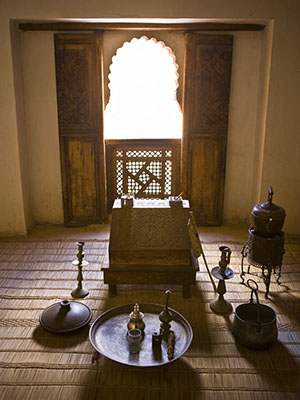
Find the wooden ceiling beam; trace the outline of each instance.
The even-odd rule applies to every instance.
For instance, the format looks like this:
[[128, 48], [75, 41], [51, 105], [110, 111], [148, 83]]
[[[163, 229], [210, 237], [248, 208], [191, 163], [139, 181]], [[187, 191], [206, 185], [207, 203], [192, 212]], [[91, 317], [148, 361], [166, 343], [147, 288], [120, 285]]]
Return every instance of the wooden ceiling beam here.
[[226, 23], [205, 22], [189, 23], [90, 23], [68, 22], [32, 22], [20, 23], [19, 21], [19, 28], [24, 31], [74, 31], [89, 30], [93, 31], [97, 30], [104, 31], [121, 31], [126, 30], [157, 31], [189, 31], [187, 32], [196, 31], [259, 31], [264, 30], [265, 24]]

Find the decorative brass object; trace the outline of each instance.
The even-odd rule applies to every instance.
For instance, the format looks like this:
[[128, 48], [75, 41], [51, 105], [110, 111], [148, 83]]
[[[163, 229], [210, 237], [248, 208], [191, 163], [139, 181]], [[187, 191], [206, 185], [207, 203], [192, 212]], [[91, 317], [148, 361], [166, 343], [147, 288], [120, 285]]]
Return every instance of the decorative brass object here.
[[217, 292], [220, 296], [209, 304], [212, 311], [219, 314], [228, 313], [232, 311], [232, 306], [229, 302], [224, 299], [224, 295], [226, 292], [225, 280], [231, 279], [234, 275], [234, 272], [227, 266], [230, 262], [231, 250], [226, 246], [222, 246], [218, 249], [221, 251], [221, 258], [219, 262], [219, 267], [212, 268], [212, 275], [219, 280], [217, 288]]
[[133, 310], [129, 315], [130, 319], [127, 325], [128, 330], [133, 329], [139, 329], [143, 332], [145, 328], [145, 324], [143, 320], [144, 316], [144, 314], [140, 311], [139, 307], [140, 306], [136, 303]]
[[284, 224], [286, 213], [284, 209], [280, 206], [273, 203], [273, 194], [274, 194], [272, 186], [269, 186], [268, 191], [268, 201], [264, 203], [255, 205], [252, 211], [251, 211], [253, 226], [256, 235], [263, 237], [271, 238], [276, 236], [280, 234]]
[[134, 204], [134, 194], [133, 194], [135, 187], [135, 183], [130, 192], [131, 193], [123, 194], [122, 193], [121, 200], [121, 207], [124, 208], [132, 208]]
[[77, 288], [72, 291], [71, 294], [73, 298], [82, 298], [86, 297], [89, 293], [89, 291], [82, 286], [83, 277], [82, 272], [82, 267], [86, 267], [89, 263], [87, 261], [83, 260], [84, 256], [83, 248], [84, 244], [85, 243], [80, 241], [76, 243], [78, 247], [77, 260], [72, 261], [73, 265], [78, 267], [78, 273], [77, 278], [78, 284]]
[[181, 192], [179, 195], [175, 196], [170, 196], [169, 199], [169, 206], [172, 207], [182, 207], [182, 202], [183, 202], [182, 198], [182, 194], [185, 192]]
[[175, 310], [170, 308], [174, 323], [174, 331], [176, 336], [175, 351], [172, 360], [169, 360], [167, 356], [167, 342], [163, 339], [160, 345], [152, 345], [152, 336], [154, 332], [159, 333], [159, 314], [164, 310], [164, 305], [159, 304], [141, 303], [139, 305], [145, 316], [144, 318], [146, 326], [145, 333], [142, 337], [141, 346], [138, 355], [134, 356], [129, 351], [129, 343], [127, 334], [127, 326], [128, 316], [132, 310], [134, 304], [128, 304], [115, 307], [101, 314], [93, 323], [89, 332], [89, 339], [95, 350], [103, 356], [111, 360], [125, 365], [139, 367], [153, 367], [167, 365], [179, 358], [187, 351], [191, 344], [193, 336], [193, 331], [191, 326], [185, 318]]
[[159, 315], [159, 319], [161, 322], [160, 326], [163, 339], [167, 340], [169, 335], [171, 325], [170, 323], [173, 319], [172, 313], [169, 311], [168, 307], [169, 297], [171, 293], [170, 289], [165, 291], [166, 297], [166, 302], [165, 306], [163, 310]]
[[121, 197], [121, 207], [124, 208], [132, 208], [134, 203], [134, 196], [127, 194], [123, 194]]
[[174, 332], [170, 330], [167, 344], [168, 350], [167, 349], [168, 358], [169, 360], [173, 359], [174, 355], [175, 340], [175, 336]]
[[[268, 298], [270, 284], [272, 271], [277, 275], [277, 283], [280, 284], [282, 262], [283, 256], [285, 252], [284, 247], [284, 233], [282, 230], [286, 215], [284, 208], [273, 203], [273, 191], [272, 186], [269, 186], [268, 201], [261, 204], [255, 205], [251, 213], [252, 217], [253, 227], [249, 228], [248, 240], [244, 245], [241, 252], [242, 256], [241, 265], [241, 283], [244, 284], [244, 274], [248, 274], [257, 276], [263, 279], [266, 289], [265, 298]], [[259, 268], [262, 272], [250, 272], [250, 266]], [[244, 260], [247, 257], [248, 264], [247, 272], [244, 271]]]

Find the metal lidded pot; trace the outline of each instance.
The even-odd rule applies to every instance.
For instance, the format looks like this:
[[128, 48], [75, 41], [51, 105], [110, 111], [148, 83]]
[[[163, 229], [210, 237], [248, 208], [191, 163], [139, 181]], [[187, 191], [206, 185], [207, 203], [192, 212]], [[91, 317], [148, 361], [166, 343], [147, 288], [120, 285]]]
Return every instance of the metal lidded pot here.
[[[250, 279], [246, 282], [251, 291], [250, 303], [239, 305], [236, 309], [232, 329], [232, 334], [238, 343], [246, 347], [256, 349], [262, 349], [272, 344], [277, 338], [278, 334], [276, 312], [270, 307], [259, 303], [257, 292], [258, 288], [257, 284], [254, 280]], [[256, 297], [256, 303], [253, 302], [253, 296], [254, 292]]]
[[283, 207], [277, 205], [272, 202], [273, 195], [273, 191], [272, 186], [269, 186], [268, 193], [268, 201], [254, 206], [254, 207], [251, 213], [252, 217], [253, 226], [256, 234], [260, 236], [267, 237], [275, 237], [276, 235], [280, 235], [285, 219], [286, 213]]
[[44, 310], [40, 316], [40, 323], [44, 328], [50, 332], [55, 333], [66, 333], [74, 331], [81, 328], [86, 325], [90, 322], [92, 317], [92, 313], [88, 306], [82, 303], [72, 301], [64, 300], [48, 307]]

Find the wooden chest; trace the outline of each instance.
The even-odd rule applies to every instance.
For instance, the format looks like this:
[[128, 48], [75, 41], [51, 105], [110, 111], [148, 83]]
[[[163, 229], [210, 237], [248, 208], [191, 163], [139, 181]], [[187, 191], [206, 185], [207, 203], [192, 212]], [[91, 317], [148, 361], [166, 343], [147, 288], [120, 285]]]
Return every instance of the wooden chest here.
[[116, 284], [142, 284], [178, 284], [183, 285], [185, 297], [189, 297], [189, 285], [195, 282], [195, 275], [198, 268], [198, 263], [191, 251], [191, 244], [187, 225], [190, 211], [188, 200], [183, 200], [182, 207], [170, 207], [168, 200], [135, 200], [132, 208], [121, 208], [121, 202], [118, 198], [113, 205], [109, 249], [109, 267], [103, 268], [104, 274], [104, 282], [110, 284], [110, 295], [116, 294]]

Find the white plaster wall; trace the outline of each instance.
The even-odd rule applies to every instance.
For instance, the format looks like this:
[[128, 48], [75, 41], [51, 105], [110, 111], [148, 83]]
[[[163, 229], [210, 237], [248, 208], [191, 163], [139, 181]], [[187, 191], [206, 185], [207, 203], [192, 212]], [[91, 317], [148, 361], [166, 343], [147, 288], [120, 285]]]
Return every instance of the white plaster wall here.
[[[12, 54], [14, 77], [15, 100], [16, 110], [17, 131], [18, 133], [17, 140], [18, 138], [18, 148], [20, 168], [21, 190], [23, 202], [23, 209], [25, 226], [30, 230], [32, 226], [32, 220], [30, 196], [30, 187], [28, 169], [28, 163], [27, 138], [25, 125], [24, 110], [23, 72], [21, 55], [20, 36], [20, 32], [12, 27], [11, 32]], [[21, 233], [25, 233], [25, 228], [24, 231], [22, 229]]]
[[293, 8], [287, 3], [281, 12], [281, 17], [274, 22], [274, 30], [273, 45], [268, 108], [266, 124], [266, 134], [262, 173], [262, 188], [266, 188], [269, 184], [273, 185], [275, 203], [283, 205], [287, 213], [285, 225], [285, 230], [300, 234], [300, 208], [299, 204], [300, 194], [300, 22], [300, 1], [292, 3], [297, 7]]
[[251, 209], [253, 208], [251, 193], [256, 178], [253, 174], [255, 156], [254, 158], [257, 130], [257, 119], [260, 112], [257, 106], [258, 98], [260, 90], [261, 74], [261, 55], [263, 44], [264, 32], [239, 32], [234, 34], [234, 42], [232, 66], [232, 76], [230, 96], [229, 115], [229, 123], [227, 149], [224, 204], [224, 222], [232, 224], [241, 223], [245, 223], [249, 221]]
[[[300, 12], [300, 2], [296, 0], [244, 0], [229, 0], [225, 2], [221, 0], [204, 0], [200, 2], [174, 0], [143, 2], [134, 0], [129, 3], [118, 0], [107, 2], [99, 0], [74, 0], [70, 1], [52, 0], [39, 1], [35, 0], [1, 0], [0, 5], [0, 52], [1, 56], [0, 73], [0, 183], [1, 190], [0, 219], [0, 234], [23, 233], [26, 229], [26, 207], [23, 191], [20, 157], [20, 151], [24, 151], [24, 146], [20, 142], [18, 136], [18, 123], [16, 107], [16, 95], [12, 61], [11, 35], [9, 23], [10, 19], [37, 20], [53, 18], [189, 18], [226, 19], [232, 21], [256, 22], [260, 20], [274, 20], [274, 31], [270, 73], [268, 77], [269, 87], [268, 96], [264, 104], [266, 118], [261, 120], [257, 125], [264, 128], [263, 157], [262, 168], [254, 173], [252, 181], [258, 180], [256, 186], [257, 190], [252, 196], [260, 197], [261, 201], [265, 199], [265, 188], [270, 184], [274, 186], [276, 202], [286, 208], [287, 216], [285, 227], [286, 232], [300, 234], [300, 209], [298, 203], [300, 192], [299, 178], [300, 174], [298, 164], [300, 145], [299, 140], [300, 114], [298, 110], [300, 87], [300, 59], [299, 48], [300, 26], [299, 22]], [[225, 193], [226, 218], [235, 207], [231, 205], [230, 193]], [[240, 156], [233, 147], [229, 136], [229, 145], [238, 160]], [[227, 177], [234, 174], [230, 172], [234, 166], [232, 161], [228, 166]], [[244, 180], [241, 191], [248, 184]], [[241, 204], [237, 204], [240, 211]]]
[[60, 163], [57, 108], [53, 33], [45, 32], [22, 32], [21, 37], [22, 60], [25, 104], [25, 124], [27, 140], [28, 167], [30, 190], [30, 200], [33, 220], [37, 223], [49, 223], [56, 224], [63, 223], [62, 192], [60, 168]]
[[15, 90], [15, 81], [13, 73], [13, 68], [11, 48], [10, 25], [8, 19], [3, 19], [0, 24], [0, 52], [1, 56], [0, 71], [0, 192], [0, 231], [2, 235], [24, 234], [26, 230], [25, 212], [21, 172], [20, 152], [18, 132], [18, 123], [16, 103]]

